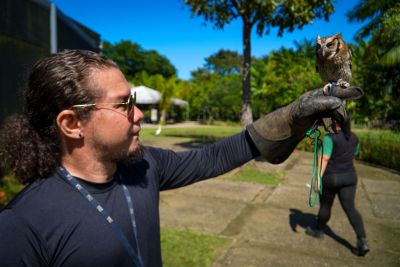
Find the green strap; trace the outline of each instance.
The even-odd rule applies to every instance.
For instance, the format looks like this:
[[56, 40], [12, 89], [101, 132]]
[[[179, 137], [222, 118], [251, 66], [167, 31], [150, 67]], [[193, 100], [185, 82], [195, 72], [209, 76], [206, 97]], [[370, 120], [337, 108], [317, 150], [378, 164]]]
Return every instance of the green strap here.
[[[322, 158], [321, 156], [321, 161], [318, 169], [317, 159], [318, 161], [318, 152], [320, 151], [320, 147], [322, 151], [322, 142], [320, 138], [321, 134], [317, 127], [317, 121], [312, 128], [307, 131], [306, 136], [313, 140], [314, 150], [313, 159], [312, 174], [308, 202], [310, 207], [314, 207], [315, 206], [318, 199], [319, 194], [322, 194], [322, 179], [321, 175], [322, 167]], [[320, 188], [319, 189], [319, 193], [315, 194], [314, 200], [312, 202], [312, 198], [313, 186], [317, 178], [319, 181]]]

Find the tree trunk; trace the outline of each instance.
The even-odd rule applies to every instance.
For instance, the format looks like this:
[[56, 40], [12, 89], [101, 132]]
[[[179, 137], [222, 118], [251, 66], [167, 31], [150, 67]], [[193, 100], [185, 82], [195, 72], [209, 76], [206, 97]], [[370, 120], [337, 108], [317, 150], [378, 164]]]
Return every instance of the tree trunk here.
[[251, 104], [251, 77], [250, 73], [251, 63], [251, 28], [252, 28], [250, 23], [243, 20], [243, 52], [244, 58], [242, 68], [242, 100], [241, 123], [243, 127], [247, 126], [253, 122]]
[[163, 109], [161, 113], [160, 120], [160, 124], [162, 125], [166, 125], [167, 115], [167, 113], [165, 109]]

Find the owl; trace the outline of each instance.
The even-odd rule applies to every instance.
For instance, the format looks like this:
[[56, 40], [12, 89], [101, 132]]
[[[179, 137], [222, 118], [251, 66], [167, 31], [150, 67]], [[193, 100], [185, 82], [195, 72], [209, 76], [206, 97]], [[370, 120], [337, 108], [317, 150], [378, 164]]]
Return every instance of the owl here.
[[[321, 38], [319, 35], [317, 36], [316, 55], [317, 60], [316, 65], [316, 69], [322, 79], [326, 84], [323, 88], [324, 94], [329, 95], [332, 85], [337, 85], [344, 89], [350, 86], [352, 75], [351, 71], [352, 67], [352, 55], [348, 46], [344, 41], [340, 33], [334, 35]], [[329, 118], [324, 118], [323, 123], [327, 131], [331, 132], [336, 132], [335, 121]], [[342, 116], [346, 115], [345, 103], [337, 110]]]
[[317, 40], [316, 53], [317, 62], [316, 63], [316, 69], [320, 76], [323, 81], [328, 84], [324, 88], [324, 92], [327, 92], [333, 83], [345, 88], [349, 86], [351, 81], [352, 75], [351, 71], [352, 65], [352, 55], [350, 50], [348, 46], [344, 41], [340, 33], [330, 36], [325, 37], [321, 38], [318, 34]]

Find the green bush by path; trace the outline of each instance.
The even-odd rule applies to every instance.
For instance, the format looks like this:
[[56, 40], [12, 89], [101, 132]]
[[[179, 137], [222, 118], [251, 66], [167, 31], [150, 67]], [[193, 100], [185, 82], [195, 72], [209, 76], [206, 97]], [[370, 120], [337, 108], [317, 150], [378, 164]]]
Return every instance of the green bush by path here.
[[[354, 129], [353, 132], [358, 136], [360, 143], [360, 152], [357, 159], [370, 163], [376, 164], [385, 167], [397, 170], [400, 170], [400, 133], [392, 131], [386, 130], [360, 129]], [[304, 138], [296, 148], [302, 150], [313, 152], [313, 146], [311, 140], [308, 138]]]
[[366, 162], [372, 163], [393, 169], [400, 170], [400, 133], [391, 131], [383, 130], [356, 130], [355, 132], [359, 138], [360, 142], [360, 152], [357, 158]]
[[230, 239], [217, 236], [199, 233], [193, 231], [168, 228], [162, 227], [161, 230], [161, 242], [163, 262], [163, 266], [168, 267], [209, 267], [211, 264], [222, 250], [229, 244]]

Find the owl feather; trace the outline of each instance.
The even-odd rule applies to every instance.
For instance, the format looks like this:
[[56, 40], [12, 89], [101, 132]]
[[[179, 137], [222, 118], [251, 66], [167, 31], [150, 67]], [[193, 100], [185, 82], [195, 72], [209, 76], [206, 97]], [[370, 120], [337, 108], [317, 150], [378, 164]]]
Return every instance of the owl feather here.
[[[352, 56], [351, 51], [346, 43], [343, 39], [341, 33], [320, 38], [319, 34], [317, 38], [316, 55], [317, 60], [316, 63], [316, 70], [319, 74], [321, 78], [326, 84], [324, 87], [324, 92], [329, 93], [330, 88], [334, 85], [341, 87], [344, 89], [349, 86], [352, 78]], [[323, 123], [327, 131], [332, 132], [336, 132], [336, 130], [332, 119], [328, 118], [324, 118]], [[345, 108], [345, 102], [344, 104], [336, 111], [344, 117], [347, 116]]]

